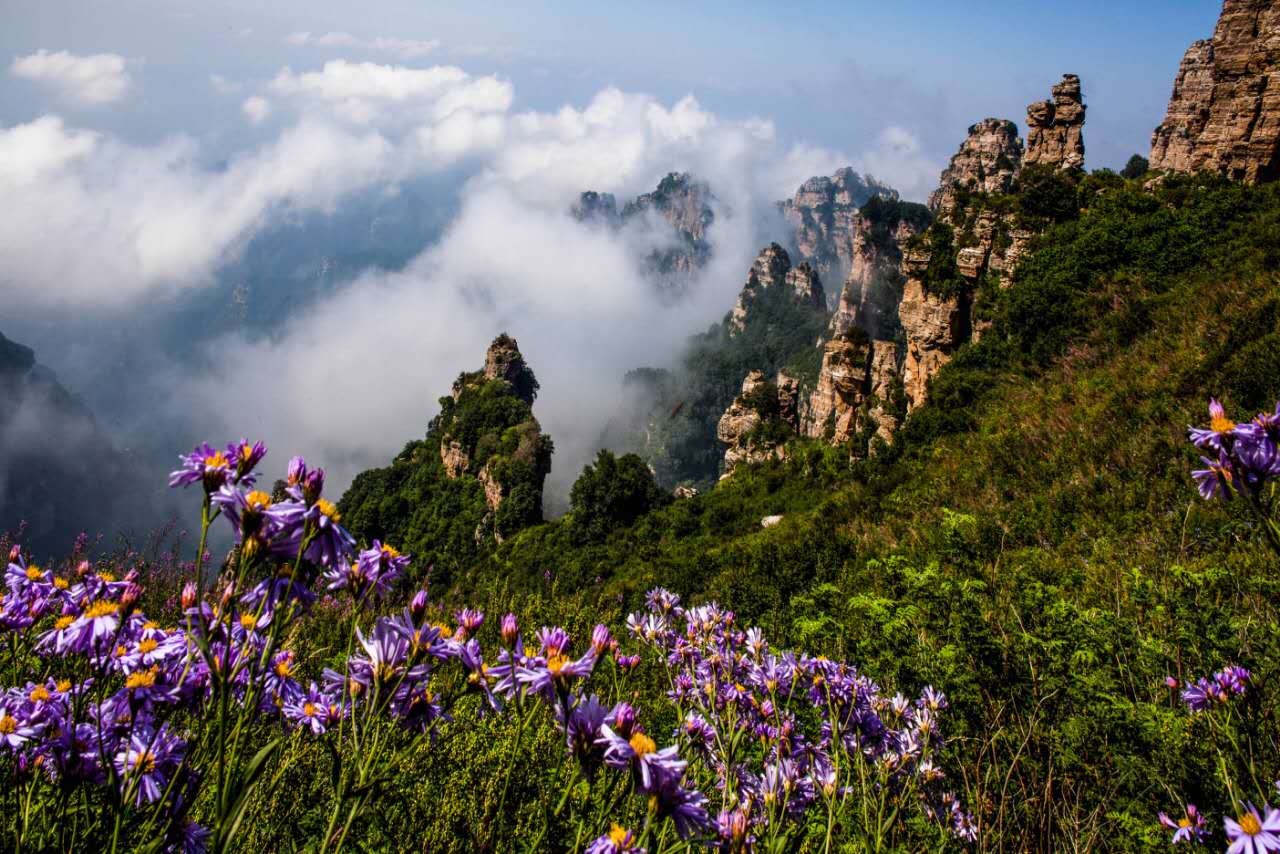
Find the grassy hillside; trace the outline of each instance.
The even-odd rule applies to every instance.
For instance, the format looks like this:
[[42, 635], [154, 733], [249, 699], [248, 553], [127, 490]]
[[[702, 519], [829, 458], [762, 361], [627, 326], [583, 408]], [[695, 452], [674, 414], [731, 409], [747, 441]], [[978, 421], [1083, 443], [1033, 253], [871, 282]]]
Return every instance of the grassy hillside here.
[[[1264, 689], [1274, 680], [1280, 645], [1275, 568], [1244, 506], [1199, 500], [1188, 472], [1199, 463], [1185, 439], [1186, 425], [1206, 421], [1205, 400], [1215, 394], [1238, 412], [1270, 408], [1280, 391], [1280, 192], [1191, 179], [1175, 180], [1152, 192], [1106, 175], [1078, 181], [1081, 214], [1045, 232], [1012, 289], [984, 295], [996, 325], [933, 380], [930, 403], [912, 416], [891, 453], [852, 465], [840, 451], [814, 445], [798, 447], [788, 461], [741, 472], [711, 492], [656, 511], [597, 545], [575, 546], [564, 522], [527, 529], [472, 572], [477, 585], [535, 589], [551, 574], [563, 588], [599, 590], [631, 601], [654, 583], [718, 601], [790, 642], [850, 657], [879, 679], [909, 690], [931, 682], [947, 691], [965, 724], [951, 755], [995, 848], [1053, 850], [1088, 844], [1146, 851], [1162, 837], [1153, 815], [1176, 808], [1179, 796], [1220, 812], [1227, 806], [1211, 782], [1211, 754], [1162, 680], [1202, 676], [1231, 661], [1253, 669]], [[1276, 696], [1258, 698], [1258, 724], [1269, 735], [1275, 769]], [[780, 512], [783, 524], [762, 530], [760, 518]]]

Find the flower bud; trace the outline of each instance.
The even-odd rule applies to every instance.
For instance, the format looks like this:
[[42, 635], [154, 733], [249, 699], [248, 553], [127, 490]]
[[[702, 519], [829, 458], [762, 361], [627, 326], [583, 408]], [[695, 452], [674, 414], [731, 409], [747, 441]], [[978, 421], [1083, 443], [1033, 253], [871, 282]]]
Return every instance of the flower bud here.
[[1166, 685], [1169, 689], [1176, 689], [1179, 683], [1177, 679], [1171, 676], [1167, 676], [1164, 681]]
[[142, 594], [142, 587], [135, 583], [129, 581], [120, 599], [120, 603], [121, 616], [126, 615], [132, 612], [136, 606]]
[[410, 603], [410, 613], [415, 622], [420, 621], [425, 613], [428, 602], [428, 595], [426, 589], [420, 589], [413, 596]]
[[320, 497], [323, 491], [325, 479], [325, 471], [321, 467], [306, 473], [303, 483], [303, 494], [305, 502], [309, 505], [314, 504]]
[[91, 571], [91, 566], [88, 560], [81, 560], [77, 565], [75, 572], [77, 576], [82, 578], [88, 575]]
[[592, 649], [597, 656], [603, 655], [607, 650], [612, 639], [608, 629], [604, 624], [597, 624], [593, 630], [591, 638], [591, 645]]
[[134, 583], [141, 576], [137, 568], [133, 568], [124, 576], [123, 581], [127, 583]]
[[635, 727], [636, 719], [636, 711], [629, 703], [621, 702], [612, 711], [613, 723], [612, 727], [623, 739], [629, 739]]
[[194, 581], [189, 581], [183, 586], [181, 597], [181, 605], [184, 610], [190, 609], [196, 607], [197, 601], [197, 587]]
[[15, 544], [11, 548], [9, 552], [9, 562], [17, 562], [21, 555], [21, 549], [19, 545]]
[[287, 470], [287, 483], [291, 486], [299, 485], [307, 475], [307, 468], [303, 456], [294, 456], [289, 462]]
[[517, 618], [513, 613], [508, 613], [503, 618], [501, 624], [500, 631], [503, 644], [509, 648], [513, 648], [517, 641], [519, 633]]

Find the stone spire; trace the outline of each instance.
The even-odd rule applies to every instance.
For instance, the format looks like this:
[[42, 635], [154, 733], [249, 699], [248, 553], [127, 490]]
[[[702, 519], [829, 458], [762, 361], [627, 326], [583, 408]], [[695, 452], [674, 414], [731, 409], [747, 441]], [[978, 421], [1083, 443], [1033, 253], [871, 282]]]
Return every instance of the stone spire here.
[[1082, 133], [1085, 120], [1086, 107], [1082, 100], [1080, 78], [1073, 74], [1065, 74], [1061, 82], [1052, 88], [1052, 101], [1040, 101], [1027, 106], [1028, 133], [1024, 164], [1041, 163], [1064, 169], [1083, 168], [1085, 150]]

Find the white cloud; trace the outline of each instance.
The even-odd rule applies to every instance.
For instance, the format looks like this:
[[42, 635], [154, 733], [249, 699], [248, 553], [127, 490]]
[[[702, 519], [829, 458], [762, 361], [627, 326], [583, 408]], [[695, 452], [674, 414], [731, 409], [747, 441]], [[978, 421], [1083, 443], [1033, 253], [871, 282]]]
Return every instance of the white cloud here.
[[0, 189], [19, 190], [40, 181], [44, 177], [88, 156], [95, 148], [99, 138], [97, 134], [87, 131], [67, 131], [61, 119], [55, 116], [44, 116], [30, 123], [0, 132]]
[[461, 69], [453, 66], [436, 66], [423, 69], [341, 60], [326, 62], [321, 70], [296, 74], [288, 67], [281, 69], [268, 88], [278, 96], [294, 99], [303, 110], [326, 109], [339, 119], [359, 124], [391, 123], [401, 125], [416, 122], [439, 121], [458, 111], [487, 112], [505, 112], [511, 105], [514, 94], [511, 84], [492, 76], [473, 78]]
[[347, 47], [392, 53], [404, 59], [412, 59], [427, 55], [438, 48], [441, 43], [437, 40], [419, 40], [379, 36], [368, 39], [362, 39], [346, 32], [330, 32], [318, 35], [303, 31], [289, 34], [285, 39], [285, 43], [296, 46], [333, 47]]
[[854, 167], [865, 174], [871, 175], [897, 189], [904, 198], [924, 199], [937, 185], [943, 166], [925, 154], [917, 136], [907, 128], [891, 125], [883, 130], [877, 137], [873, 146], [854, 160]]
[[131, 79], [126, 70], [126, 59], [120, 55], [109, 53], [81, 56], [64, 51], [52, 52], [42, 49], [33, 54], [15, 58], [9, 70], [16, 76], [52, 85], [63, 97], [88, 105], [95, 105], [113, 102], [124, 96], [131, 84]]
[[264, 97], [255, 95], [245, 99], [241, 106], [242, 110], [251, 123], [255, 124], [259, 124], [267, 118], [271, 112], [271, 103]]
[[0, 301], [14, 299], [32, 303], [83, 304], [126, 303], [152, 291], [197, 285], [278, 205], [326, 208], [348, 191], [393, 178], [392, 145], [375, 132], [354, 133], [332, 125], [305, 121], [283, 132], [274, 142], [233, 159], [226, 168], [212, 172], [197, 165], [195, 145], [180, 137], [152, 147], [133, 147], [88, 132], [67, 129], [58, 118], [47, 117], [0, 131], [0, 209], [25, 212], [23, 216], [0, 216]]

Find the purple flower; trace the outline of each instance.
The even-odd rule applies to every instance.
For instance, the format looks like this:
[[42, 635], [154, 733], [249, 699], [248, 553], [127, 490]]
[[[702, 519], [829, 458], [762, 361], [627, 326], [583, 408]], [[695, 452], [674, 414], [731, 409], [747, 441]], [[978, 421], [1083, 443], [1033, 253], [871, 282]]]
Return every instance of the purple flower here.
[[1164, 812], [1159, 813], [1159, 820], [1162, 825], [1174, 831], [1171, 842], [1175, 844], [1183, 842], [1200, 842], [1206, 839], [1209, 833], [1203, 816], [1194, 804], [1187, 804], [1184, 810], [1185, 814], [1175, 822]]
[[329, 709], [332, 702], [328, 696], [319, 690], [314, 680], [305, 694], [300, 694], [283, 706], [282, 712], [285, 718], [300, 728], [306, 728], [316, 735], [323, 734], [330, 722]]
[[117, 772], [121, 774], [126, 793], [134, 792], [137, 805], [154, 801], [159, 798], [167, 785], [168, 777], [178, 766], [185, 750], [185, 742], [168, 732], [166, 724], [152, 734], [145, 730], [135, 731], [126, 747], [116, 754], [114, 761]]
[[1266, 854], [1280, 850], [1280, 810], [1273, 809], [1264, 805], [1265, 815], [1261, 815], [1253, 805], [1249, 804], [1244, 814], [1236, 819], [1224, 817], [1224, 826], [1229, 843], [1228, 854]]
[[609, 833], [602, 835], [591, 842], [585, 850], [584, 854], [643, 854], [643, 849], [636, 845], [635, 835], [628, 829], [623, 828], [615, 823]]
[[251, 444], [247, 438], [242, 438], [239, 442], [229, 443], [226, 450], [228, 461], [234, 463], [234, 473], [232, 477], [234, 482], [252, 485], [254, 479], [251, 475], [252, 471], [266, 454], [265, 445], [260, 441]]
[[202, 483], [206, 493], [211, 494], [217, 491], [231, 479], [233, 471], [231, 463], [224, 451], [216, 450], [206, 442], [195, 447], [191, 454], [179, 456], [183, 467], [171, 473], [169, 479], [169, 487], [185, 487], [195, 483]]
[[571, 755], [576, 759], [587, 778], [591, 779], [604, 757], [604, 747], [599, 742], [600, 731], [606, 719], [607, 711], [595, 694], [584, 700], [580, 700], [573, 705], [569, 713], [567, 722], [563, 723], [566, 736], [566, 743]]
[[677, 748], [672, 746], [659, 750], [654, 740], [638, 728], [628, 738], [624, 738], [606, 723], [600, 727], [600, 738], [606, 748], [605, 761], [610, 767], [631, 770], [636, 777], [639, 790], [653, 795], [668, 781], [680, 782], [687, 764], [679, 758]]
[[472, 638], [462, 645], [459, 659], [468, 673], [467, 682], [469, 689], [480, 692], [484, 701], [480, 709], [482, 716], [488, 708], [497, 711], [501, 711], [501, 702], [494, 694], [491, 687], [492, 677], [487, 666], [482, 659], [481, 649], [478, 640]]
[[314, 525], [314, 537], [305, 555], [309, 561], [323, 566], [333, 567], [348, 559], [355, 547], [355, 538], [339, 524], [341, 517], [336, 505], [326, 499], [317, 496], [306, 510], [302, 519]]
[[459, 631], [462, 636], [459, 640], [473, 635], [476, 630], [478, 630], [484, 621], [484, 616], [483, 612], [467, 608], [463, 608], [456, 612], [455, 618], [459, 626]]
[[1198, 447], [1217, 451], [1221, 451], [1230, 446], [1234, 438], [1237, 425], [1226, 416], [1224, 408], [1216, 399], [1211, 399], [1209, 405], [1210, 425], [1206, 428], [1189, 428], [1189, 439]]
[[[11, 710], [0, 704], [0, 745], [15, 750], [21, 747], [27, 742], [37, 737], [44, 728], [43, 724], [34, 724], [18, 709]], [[15, 715], [13, 711], [18, 711], [20, 715]]]
[[371, 548], [360, 552], [356, 563], [338, 563], [331, 566], [325, 577], [329, 581], [328, 589], [335, 590], [349, 588], [356, 602], [363, 602], [368, 594], [381, 595], [385, 594], [411, 559], [389, 545], [374, 540]]
[[602, 624], [597, 624], [593, 630], [591, 638], [591, 646], [594, 653], [598, 657], [604, 654], [610, 647], [613, 642], [608, 627]]
[[188, 817], [184, 817], [178, 824], [176, 838], [172, 836], [169, 851], [180, 851], [184, 854], [204, 854], [207, 850], [208, 841], [211, 836], [211, 832]]

